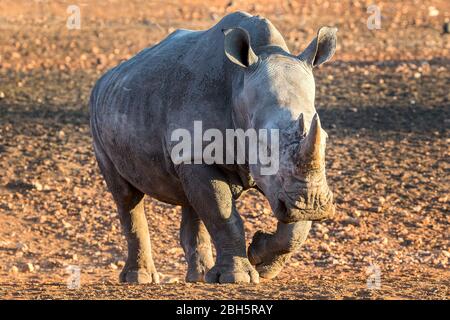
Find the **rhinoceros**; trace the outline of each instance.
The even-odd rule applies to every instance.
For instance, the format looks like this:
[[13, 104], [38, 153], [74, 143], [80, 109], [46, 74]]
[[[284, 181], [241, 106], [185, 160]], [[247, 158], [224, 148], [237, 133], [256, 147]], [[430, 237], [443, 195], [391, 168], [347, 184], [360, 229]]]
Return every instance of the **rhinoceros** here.
[[[181, 206], [180, 240], [188, 266], [186, 281], [216, 283], [259, 283], [259, 277], [272, 278], [277, 275], [293, 253], [305, 241], [312, 222], [331, 217], [335, 209], [333, 195], [328, 186], [325, 171], [325, 145], [327, 137], [315, 109], [315, 84], [312, 70], [332, 58], [336, 47], [336, 27], [322, 27], [312, 41], [300, 55], [291, 54], [281, 34], [268, 19], [242, 12], [237, 12], [226, 15], [210, 29], [200, 31], [176, 30], [159, 43], [143, 51], [105, 73], [94, 86], [90, 100], [90, 122], [95, 154], [101, 172], [116, 204], [122, 228], [128, 244], [128, 257], [118, 280], [129, 283], [158, 283], [160, 279], [152, 257], [150, 236], [144, 209], [143, 196], [147, 195], [169, 204]], [[214, 128], [222, 132], [228, 129], [279, 129], [279, 168], [275, 174], [262, 175], [258, 164], [238, 163], [174, 163], [171, 153], [176, 143], [170, 138], [173, 131], [180, 128], [192, 131], [194, 121], [201, 121], [205, 128]], [[278, 222], [275, 233], [259, 231], [255, 234], [247, 252], [243, 223], [234, 203], [247, 189], [256, 189], [266, 197]], [[215, 260], [212, 253], [211, 238], [216, 250]]]

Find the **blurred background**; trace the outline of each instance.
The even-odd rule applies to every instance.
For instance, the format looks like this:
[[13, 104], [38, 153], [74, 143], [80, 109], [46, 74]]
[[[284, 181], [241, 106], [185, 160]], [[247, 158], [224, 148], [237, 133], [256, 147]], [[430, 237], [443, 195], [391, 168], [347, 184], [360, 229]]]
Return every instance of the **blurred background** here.
[[[449, 31], [450, 5], [448, 1], [332, 1], [254, 0], [88, 1], [0, 0], [0, 298], [258, 298], [449, 298], [449, 175], [450, 77], [449, 68], [450, 54]], [[125, 287], [117, 284], [118, 274], [126, 259], [126, 246], [113, 202], [99, 173], [91, 145], [87, 104], [92, 86], [102, 73], [145, 48], [155, 44], [177, 28], [207, 29], [227, 14], [238, 10], [269, 18], [283, 35], [292, 53], [301, 53], [322, 25], [338, 26], [338, 49], [331, 62], [315, 71], [317, 91], [316, 106], [330, 138], [327, 151], [328, 180], [339, 205], [335, 219], [314, 224], [306, 243], [276, 280], [255, 287], [186, 285], [183, 281], [186, 268], [182, 250], [178, 243], [180, 209], [149, 199], [145, 201], [156, 265], [162, 275], [164, 286], [144, 287]], [[248, 241], [256, 230], [272, 231], [276, 224], [266, 200], [255, 191], [251, 191], [237, 203], [245, 221]], [[81, 290], [68, 290], [66, 283], [70, 265], [81, 269]], [[375, 270], [382, 284], [375, 289], [367, 284]]]

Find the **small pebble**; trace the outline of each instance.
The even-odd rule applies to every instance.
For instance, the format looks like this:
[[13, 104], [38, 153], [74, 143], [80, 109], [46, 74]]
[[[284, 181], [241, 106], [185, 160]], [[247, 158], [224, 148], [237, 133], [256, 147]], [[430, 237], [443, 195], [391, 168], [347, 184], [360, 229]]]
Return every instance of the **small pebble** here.
[[35, 268], [33, 264], [31, 263], [27, 263], [27, 270], [30, 272], [34, 272], [35, 270]]
[[111, 262], [110, 267], [111, 269], [116, 270], [118, 269], [118, 266], [116, 264], [112, 263]]
[[15, 274], [19, 273], [19, 270], [17, 266], [12, 266], [10, 270], [11, 273]]
[[42, 184], [38, 182], [34, 182], [33, 184], [36, 190], [38, 191], [42, 191], [43, 189], [43, 188]]

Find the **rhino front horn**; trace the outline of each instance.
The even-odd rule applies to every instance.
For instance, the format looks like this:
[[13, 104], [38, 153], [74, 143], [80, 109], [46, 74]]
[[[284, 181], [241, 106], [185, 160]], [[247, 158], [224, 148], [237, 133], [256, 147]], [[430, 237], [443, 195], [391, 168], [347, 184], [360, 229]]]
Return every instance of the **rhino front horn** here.
[[300, 156], [302, 163], [308, 164], [312, 167], [316, 168], [321, 166], [324, 160], [324, 147], [322, 144], [323, 139], [322, 135], [325, 134], [322, 129], [318, 114], [316, 113], [313, 118], [309, 131], [307, 135], [301, 144]]

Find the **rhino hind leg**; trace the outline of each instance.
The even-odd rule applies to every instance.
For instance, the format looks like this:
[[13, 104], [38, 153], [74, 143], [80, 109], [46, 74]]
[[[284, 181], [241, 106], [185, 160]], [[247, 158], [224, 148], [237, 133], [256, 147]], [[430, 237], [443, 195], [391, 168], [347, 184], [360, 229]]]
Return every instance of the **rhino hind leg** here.
[[151, 244], [147, 222], [144, 210], [144, 206], [143, 195], [137, 194], [131, 196], [135, 199], [123, 205], [118, 205], [118, 210], [122, 228], [126, 236], [128, 247], [128, 255], [126, 263], [119, 277], [119, 281], [125, 283], [137, 283], [141, 284], [148, 283], [159, 283], [159, 275], [155, 267], [151, 251]]
[[113, 164], [101, 150], [96, 146], [95, 151], [99, 166], [116, 204], [122, 229], [127, 241], [128, 249], [128, 254], [126, 263], [119, 277], [119, 282], [132, 283], [159, 283], [159, 275], [156, 269], [152, 258], [150, 236], [147, 221], [144, 210], [144, 194], [132, 186], [132, 185], [119, 175]]
[[205, 281], [209, 283], [259, 283], [259, 275], [247, 258], [245, 236], [242, 220], [237, 211], [235, 206], [231, 189], [227, 178], [222, 171], [212, 166], [200, 165], [190, 165], [186, 164], [178, 167], [178, 173], [189, 202], [204, 223], [212, 239], [216, 249], [216, 260], [214, 266], [205, 274]]
[[186, 277], [186, 282], [202, 282], [207, 271], [211, 269], [214, 264], [212, 252], [210, 236], [204, 224], [192, 207], [182, 207], [182, 216], [180, 234], [180, 241], [183, 248], [188, 266]]

